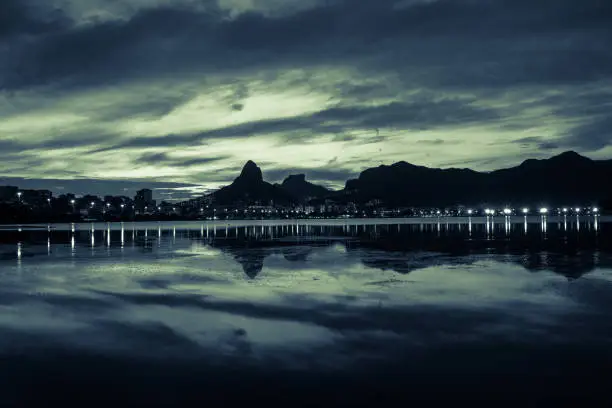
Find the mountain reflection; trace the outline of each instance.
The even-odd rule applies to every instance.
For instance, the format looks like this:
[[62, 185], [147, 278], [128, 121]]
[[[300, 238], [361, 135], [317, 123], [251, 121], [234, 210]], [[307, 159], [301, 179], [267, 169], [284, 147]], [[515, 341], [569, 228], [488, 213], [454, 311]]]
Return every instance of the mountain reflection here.
[[264, 265], [264, 261], [268, 254], [258, 250], [252, 250], [244, 248], [232, 247], [227, 247], [223, 250], [233, 255], [234, 259], [241, 265], [244, 272], [249, 278], [254, 279], [262, 270]]
[[139, 224], [88, 226], [61, 228], [4, 229], [0, 231], [0, 260], [16, 259], [21, 262], [28, 258], [63, 257], [122, 256], [127, 250], [145, 255], [154, 252], [170, 252], [195, 244], [219, 250], [229, 255], [239, 264], [247, 278], [254, 279], [262, 272], [267, 258], [276, 254], [289, 262], [305, 262], [318, 251], [336, 245], [343, 247], [349, 256], [357, 256], [366, 267], [406, 274], [413, 271], [441, 264], [465, 265], [490, 257], [506, 262], [518, 264], [531, 271], [549, 270], [573, 280], [598, 268], [612, 267], [612, 238], [607, 224], [596, 218], [581, 223], [564, 219], [553, 222], [530, 223], [502, 221], [473, 224], [433, 222], [427, 223], [363, 225], [351, 224], [330, 226], [293, 224], [275, 225], [254, 225], [239, 227], [216, 225], [192, 224], [184, 228], [166, 224], [145, 225]]

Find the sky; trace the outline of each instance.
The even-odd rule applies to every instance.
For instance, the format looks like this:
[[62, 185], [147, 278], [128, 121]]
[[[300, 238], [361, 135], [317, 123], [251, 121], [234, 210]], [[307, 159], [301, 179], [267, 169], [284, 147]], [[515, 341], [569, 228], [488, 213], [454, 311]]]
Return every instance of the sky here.
[[196, 195], [232, 182], [248, 159], [257, 162], [269, 182], [281, 181], [290, 174], [305, 173], [310, 181], [338, 188], [365, 168], [402, 161], [433, 167], [465, 167], [485, 171], [517, 165], [525, 159], [548, 157], [569, 149], [595, 159], [612, 159], [612, 2], [604, 0], [0, 0], [0, 183], [62, 191], [133, 195], [135, 188], [153, 187], [158, 198], [179, 198]]

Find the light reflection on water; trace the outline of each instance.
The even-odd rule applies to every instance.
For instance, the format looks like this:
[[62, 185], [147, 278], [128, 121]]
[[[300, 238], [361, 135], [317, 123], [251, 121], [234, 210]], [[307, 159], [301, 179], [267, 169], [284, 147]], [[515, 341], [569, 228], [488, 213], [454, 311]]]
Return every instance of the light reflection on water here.
[[208, 364], [247, 364], [329, 372], [345, 372], [374, 364], [393, 364], [411, 353], [437, 349], [472, 347], [484, 349], [520, 344], [535, 348], [610, 346], [612, 338], [608, 324], [612, 308], [612, 245], [610, 224], [598, 219], [571, 220], [546, 218], [491, 217], [484, 222], [470, 218], [462, 222], [426, 222], [379, 224], [349, 222], [329, 226], [299, 223], [235, 226], [224, 224], [103, 224], [0, 231], [0, 270], [2, 305], [8, 311], [0, 315], [0, 353], [11, 354], [19, 344], [19, 353], [34, 353], [41, 348], [66, 347], [111, 356], [179, 361], [204, 361]]

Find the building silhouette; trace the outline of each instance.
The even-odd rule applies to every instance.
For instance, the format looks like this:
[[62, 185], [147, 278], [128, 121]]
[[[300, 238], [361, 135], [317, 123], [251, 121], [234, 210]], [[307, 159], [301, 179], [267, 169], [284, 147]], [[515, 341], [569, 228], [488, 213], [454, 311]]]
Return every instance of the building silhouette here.
[[153, 198], [152, 194], [153, 194], [152, 190], [148, 189], [142, 189], [137, 192], [134, 201], [135, 208], [140, 212], [152, 211], [156, 206], [156, 202]]

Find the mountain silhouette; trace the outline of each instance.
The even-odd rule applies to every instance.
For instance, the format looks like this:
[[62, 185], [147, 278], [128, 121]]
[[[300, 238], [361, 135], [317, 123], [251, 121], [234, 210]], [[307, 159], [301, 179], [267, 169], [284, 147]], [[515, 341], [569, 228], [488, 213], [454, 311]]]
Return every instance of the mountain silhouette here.
[[320, 198], [330, 194], [330, 190], [324, 187], [316, 185], [307, 181], [305, 174], [298, 174], [296, 175], [291, 175], [286, 178], [280, 186], [292, 196], [295, 200], [302, 201], [311, 198]]
[[390, 206], [417, 206], [492, 205], [578, 205], [582, 203], [597, 204], [606, 208], [612, 205], [612, 190], [603, 180], [612, 179], [612, 160], [592, 160], [573, 151], [569, 151], [547, 159], [540, 160], [532, 159], [526, 160], [518, 166], [489, 172], [480, 172], [469, 169], [452, 168], [444, 169], [419, 166], [402, 161], [391, 165], [384, 165], [364, 170], [357, 179], [347, 180], [344, 190], [332, 191], [309, 182], [303, 174], [289, 176], [282, 183], [274, 185], [264, 181], [261, 169], [252, 161], [248, 161], [234, 182], [212, 194], [216, 203], [223, 205], [241, 204], [284, 205], [306, 201], [311, 198], [333, 198], [339, 201], [363, 203], [377, 199]]
[[241, 265], [245, 275], [251, 279], [255, 279], [263, 269], [265, 257], [266, 258], [268, 253], [261, 251], [234, 250], [234, 257], [236, 261]]
[[240, 175], [235, 181], [239, 183], [259, 183], [263, 182], [263, 174], [261, 170], [253, 161], [249, 160], [245, 165], [242, 170]]
[[414, 165], [404, 162], [396, 163], [390, 166], [381, 166], [363, 171], [358, 178], [347, 182], [344, 192], [345, 199], [361, 202], [377, 199], [391, 205], [437, 206], [463, 204], [475, 204], [488, 203], [497, 204], [562, 203], [573, 204], [575, 199], [581, 202], [601, 202], [610, 196], [610, 188], [600, 180], [609, 180], [612, 175], [612, 160], [602, 161], [595, 161], [571, 151], [543, 160], [527, 160], [519, 166], [490, 172], [479, 172], [468, 169], [440, 169]]
[[291, 195], [279, 186], [276, 186], [264, 181], [262, 171], [254, 162], [249, 160], [243, 168], [240, 175], [235, 179], [233, 183], [213, 193], [212, 194], [216, 204], [228, 205], [241, 203], [246, 204], [257, 204], [261, 205], [280, 204], [289, 204], [295, 201]]

